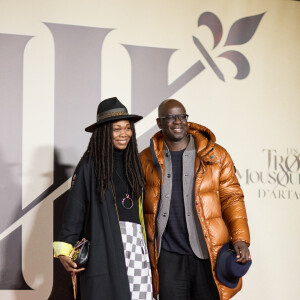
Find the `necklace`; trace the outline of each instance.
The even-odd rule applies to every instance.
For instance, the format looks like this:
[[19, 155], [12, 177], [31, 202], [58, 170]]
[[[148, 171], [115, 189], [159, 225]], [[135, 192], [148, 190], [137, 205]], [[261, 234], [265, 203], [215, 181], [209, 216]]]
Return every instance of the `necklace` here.
[[114, 170], [116, 174], [120, 179], [123, 184], [126, 188], [127, 192], [125, 195], [125, 196], [122, 200], [122, 206], [126, 209], [131, 209], [133, 206], [133, 201], [128, 192], [127, 185], [122, 178], [118, 173], [115, 168]]

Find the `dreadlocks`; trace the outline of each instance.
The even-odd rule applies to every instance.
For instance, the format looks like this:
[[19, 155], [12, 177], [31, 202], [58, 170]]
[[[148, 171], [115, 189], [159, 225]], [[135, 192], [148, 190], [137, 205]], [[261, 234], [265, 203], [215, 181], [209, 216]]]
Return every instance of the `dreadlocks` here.
[[[93, 132], [87, 149], [84, 155], [90, 156], [88, 158], [93, 158], [95, 166], [95, 174], [98, 181], [98, 190], [101, 196], [101, 199], [104, 199], [104, 193], [112, 181], [113, 171], [113, 152], [112, 127], [112, 122], [107, 122], [96, 128]], [[136, 136], [134, 123], [130, 121], [132, 132], [132, 136], [125, 151], [125, 174], [134, 196], [138, 196], [141, 195], [144, 184], [144, 179], [141, 166], [138, 155]]]
[[125, 154], [125, 174], [132, 190], [134, 196], [140, 196], [145, 183], [141, 165], [138, 154], [136, 135], [134, 124], [135, 123], [131, 122], [130, 123], [132, 131], [132, 136], [128, 144]]

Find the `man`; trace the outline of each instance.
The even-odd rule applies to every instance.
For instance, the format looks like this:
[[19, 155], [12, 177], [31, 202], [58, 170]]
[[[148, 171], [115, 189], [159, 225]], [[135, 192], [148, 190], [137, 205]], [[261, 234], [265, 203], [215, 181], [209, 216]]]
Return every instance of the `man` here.
[[228, 288], [219, 281], [216, 275], [215, 268], [218, 251], [231, 238], [238, 262], [245, 263], [250, 260], [249, 246], [250, 238], [242, 190], [236, 177], [234, 165], [229, 155], [224, 148], [215, 143], [215, 136], [210, 130], [196, 123], [187, 122], [188, 116], [184, 107], [178, 100], [168, 99], [161, 103], [158, 109], [157, 125], [161, 130], [152, 137], [150, 147], [145, 149], [140, 156], [146, 183], [144, 205], [144, 210], [153, 280], [154, 297], [159, 294], [159, 300], [186, 300], [199, 299], [204, 300], [229, 299], [241, 289], [241, 278], [235, 288]]

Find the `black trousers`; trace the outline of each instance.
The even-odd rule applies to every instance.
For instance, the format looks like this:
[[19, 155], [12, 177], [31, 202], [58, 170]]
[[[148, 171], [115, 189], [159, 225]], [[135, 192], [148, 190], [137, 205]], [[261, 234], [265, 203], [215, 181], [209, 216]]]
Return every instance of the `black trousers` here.
[[213, 278], [210, 261], [209, 259], [200, 259], [194, 255], [182, 255], [161, 249], [158, 265], [159, 277], [159, 300], [219, 300], [219, 294]]

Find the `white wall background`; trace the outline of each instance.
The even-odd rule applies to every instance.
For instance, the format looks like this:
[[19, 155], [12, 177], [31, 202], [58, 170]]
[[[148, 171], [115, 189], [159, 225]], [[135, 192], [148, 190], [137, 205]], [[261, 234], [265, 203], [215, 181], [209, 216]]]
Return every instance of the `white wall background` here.
[[[299, 61], [300, 45], [299, 35], [300, 17], [300, 3], [296, 1], [270, 0], [208, 0], [164, 1], [118, 0], [108, 1], [96, 0], [46, 0], [42, 1], [0, 0], [0, 33], [34, 36], [25, 47], [23, 80], [22, 203], [23, 208], [51, 185], [53, 179], [55, 73], [55, 50], [53, 37], [45, 23], [53, 23], [115, 29], [107, 35], [102, 49], [101, 84], [101, 100], [115, 95], [126, 104], [130, 111], [134, 112], [131, 102], [131, 61], [127, 51], [121, 44], [178, 49], [169, 60], [169, 82], [172, 82], [199, 59], [206, 68], [171, 97], [184, 102], [191, 121], [207, 126], [214, 132], [218, 142], [229, 151], [239, 172], [241, 185], [244, 190], [252, 241], [250, 248], [253, 260], [252, 267], [244, 279], [243, 289], [234, 299], [251, 300], [255, 299], [294, 300], [299, 298], [300, 241], [299, 236], [300, 188], [299, 91], [300, 65]], [[47, 299], [52, 289], [52, 201], [69, 187], [66, 183], [23, 216], [0, 233], [1, 241], [22, 223], [23, 234], [23, 275], [28, 285], [35, 290], [29, 291], [0, 290], [0, 299]], [[243, 45], [228, 46], [228, 50], [240, 51], [250, 62], [250, 75], [242, 80], [235, 80], [236, 69], [233, 63], [217, 56], [224, 52], [223, 46], [231, 25], [239, 19], [265, 13], [252, 39]], [[196, 26], [199, 16], [205, 12], [213, 12], [220, 20], [223, 27], [223, 36], [219, 46], [212, 51], [213, 38], [208, 28]], [[196, 36], [206, 48], [225, 76], [226, 82], [219, 80], [192, 41], [192, 36]], [[154, 108], [137, 127], [138, 137], [150, 129], [155, 121], [156, 112]], [[96, 114], [91, 114], [89, 121], [93, 122]], [[5, 201], [5, 195], [1, 194], [0, 201]], [[96, 112], [96, 106], [91, 109]]]

